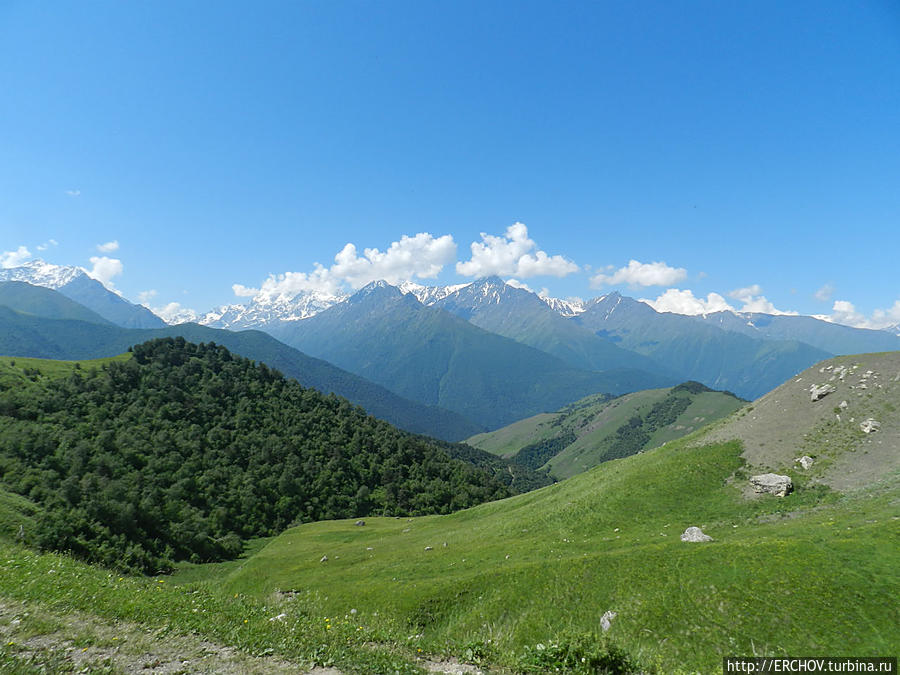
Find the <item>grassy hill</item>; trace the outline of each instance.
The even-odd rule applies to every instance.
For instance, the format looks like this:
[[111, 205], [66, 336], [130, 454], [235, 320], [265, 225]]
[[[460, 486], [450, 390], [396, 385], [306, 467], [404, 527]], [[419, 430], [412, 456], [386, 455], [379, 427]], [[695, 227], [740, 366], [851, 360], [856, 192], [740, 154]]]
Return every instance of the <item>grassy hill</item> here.
[[[402, 623], [425, 651], [458, 650], [514, 665], [553, 651], [548, 645], [589, 655], [614, 644], [648, 667], [656, 662], [663, 673], [683, 669], [714, 673], [725, 654], [895, 655], [900, 647], [896, 632], [900, 610], [891, 597], [900, 583], [900, 526], [896, 514], [900, 476], [885, 454], [876, 478], [837, 490], [793, 468], [795, 491], [784, 498], [746, 495], [748, 471], [744, 443], [720, 438], [755, 415], [758, 428], [799, 426], [791, 407], [761, 406], [759, 401], [718, 424], [652, 450], [604, 464], [551, 487], [443, 517], [371, 521], [363, 531], [346, 522], [318, 523], [287, 531], [229, 575], [224, 586], [230, 591], [270, 598], [276, 589], [301, 589], [321, 596], [326, 612], [341, 615], [355, 608], [361, 617], [388, 616]], [[854, 403], [881, 411], [882, 429], [889, 432], [898, 422], [895, 391], [884, 382], [900, 355], [859, 356], [853, 392], [867, 369], [878, 373], [883, 387], [867, 387]], [[680, 542], [678, 534], [691, 525], [701, 526], [715, 541], [700, 544]], [[605, 637], [597, 635], [600, 616], [608, 610], [618, 613]], [[788, 437], [771, 452], [783, 458], [798, 451]], [[819, 440], [830, 445], [842, 439], [840, 428], [826, 428]]]
[[127, 570], [153, 571], [169, 569], [175, 560], [211, 561], [232, 558], [240, 552], [243, 538], [271, 535], [304, 520], [373, 515], [448, 512], [511, 493], [496, 476], [503, 469], [455, 459], [428, 438], [412, 436], [370, 416], [344, 399], [302, 387], [266, 366], [233, 355], [222, 346], [166, 338], [134, 346], [131, 358], [114, 359], [100, 365], [47, 364], [48, 377], [29, 364], [0, 360], [4, 383], [0, 391], [0, 485], [41, 504], [47, 516], [39, 520], [35, 540], [44, 549], [70, 551], [87, 560]]
[[[810, 479], [840, 490], [862, 487], [885, 474], [900, 470], [900, 351], [831, 358], [815, 365], [755, 401], [740, 414], [718, 424], [708, 438], [716, 440], [737, 439], [743, 444], [745, 461], [754, 469], [784, 473], [796, 469], [795, 459], [803, 454], [815, 458], [812, 468], [803, 472]], [[811, 400], [810, 386], [826, 386], [835, 389], [815, 401]], [[880, 425], [877, 431], [866, 434], [859, 425], [869, 419], [874, 419]]]
[[[900, 579], [900, 551], [896, 516], [897, 480], [848, 497], [802, 487], [786, 499], [745, 500], [733, 478], [743, 467], [738, 443], [689, 447], [681, 440], [664, 447], [603, 465], [555, 486], [442, 518], [376, 519], [360, 530], [348, 522], [320, 523], [289, 530], [224, 580], [225, 590], [271, 599], [276, 590], [298, 589], [321, 597], [326, 616], [344, 616], [354, 609], [366, 622], [385, 615], [400, 623], [424, 651], [480, 654], [514, 666], [544, 645], [558, 644], [592, 653], [616, 645], [646, 666], [658, 664], [663, 673], [684, 669], [713, 673], [727, 654], [895, 654], [899, 645], [895, 630], [900, 612], [891, 597]], [[701, 526], [715, 541], [701, 545], [681, 542], [678, 535], [690, 525]], [[605, 639], [597, 635], [600, 618], [607, 610], [618, 613]]]
[[532, 468], [544, 467], [557, 479], [567, 478], [609, 459], [624, 456], [657, 446], [685, 435], [738, 409], [744, 403], [731, 394], [712, 391], [697, 383], [687, 383], [673, 388], [645, 390], [613, 398], [602, 395], [591, 396], [565, 407], [557, 413], [536, 415], [493, 432], [476, 435], [466, 441], [470, 445], [512, 459]]
[[[854, 356], [855, 374], [843, 383], [861, 414], [877, 414], [883, 426], [873, 435], [859, 431], [857, 450], [822, 454], [823, 476], [788, 466], [796, 490], [784, 498], [746, 494], [747, 475], [758, 466], [785, 467], [797, 453], [794, 434], [819, 433], [817, 443], [831, 447], [851, 438], [852, 427], [832, 427], [817, 403], [827, 402], [833, 417], [841, 389], [816, 402], [782, 397], [834, 373], [832, 359], [710, 427], [642, 453], [607, 463], [541, 490], [446, 515], [409, 518], [367, 518], [362, 528], [350, 520], [313, 523], [287, 530], [256, 553], [226, 566], [191, 566], [166, 579], [124, 580], [57, 556], [39, 556], [0, 539], [0, 594], [6, 604], [28, 602], [29, 612], [86, 612], [105, 621], [133, 621], [145, 630], [166, 631], [167, 640], [192, 633], [246, 652], [339, 666], [346, 672], [413, 672], [421, 655], [448, 656], [516, 672], [599, 672], [599, 664], [616, 665], [614, 672], [721, 673], [722, 655], [895, 656], [900, 650], [900, 608], [894, 599], [900, 583], [900, 475], [886, 453], [873, 452], [879, 438], [896, 454], [896, 379], [900, 374], [900, 354]], [[847, 455], [873, 457], [870, 478], [849, 484], [827, 483], [830, 467]], [[678, 536], [687, 526], [700, 526], [714, 541], [686, 544]], [[616, 612], [608, 632], [601, 631], [600, 620], [606, 611]], [[755, 432], [767, 434], [753, 450]], [[82, 638], [92, 649], [101, 638]]]

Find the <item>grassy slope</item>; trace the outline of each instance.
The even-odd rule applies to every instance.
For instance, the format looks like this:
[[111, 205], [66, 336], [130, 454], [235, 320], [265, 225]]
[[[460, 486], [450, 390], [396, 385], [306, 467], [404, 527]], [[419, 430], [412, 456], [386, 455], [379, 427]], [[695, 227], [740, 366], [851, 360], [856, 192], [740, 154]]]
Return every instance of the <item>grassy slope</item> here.
[[98, 368], [104, 364], [114, 361], [124, 361], [131, 358], [131, 354], [127, 352], [114, 357], [75, 361], [77, 360], [58, 360], [18, 357], [0, 356], [0, 385], [28, 378], [24, 370], [37, 370], [43, 375], [49, 377], [66, 377], [77, 367], [87, 370], [91, 368]]
[[530, 443], [549, 437], [552, 431], [551, 423], [560, 417], [560, 413], [542, 413], [524, 419], [492, 432], [488, 432], [476, 435], [466, 440], [467, 444], [494, 454], [506, 457], [512, 456], [521, 448]]
[[[361, 529], [350, 522], [317, 523], [286, 531], [227, 579], [228, 590], [264, 597], [276, 589], [298, 589], [319, 594], [328, 611], [342, 614], [354, 608], [365, 616], [377, 612], [408, 623], [426, 649], [437, 651], [448, 643], [457, 647], [490, 639], [499, 659], [508, 661], [528, 645], [552, 640], [569, 631], [595, 631], [604, 610], [619, 612], [609, 636], [648, 664], [660, 659], [664, 673], [683, 666], [710, 673], [726, 654], [896, 654], [900, 645], [896, 633], [900, 612], [892, 598], [900, 580], [900, 551], [895, 506], [897, 480], [849, 497], [801, 486], [791, 497], [745, 500], [730, 479], [742, 466], [739, 443], [690, 447], [682, 440], [654, 450], [608, 463], [552, 487], [450, 516], [408, 520], [374, 519]], [[716, 540], [708, 544], [685, 544], [678, 536], [689, 525], [699, 525]]]
[[[896, 512], [900, 483], [897, 470], [882, 475], [882, 481], [844, 494], [832, 492], [796, 472], [797, 491], [786, 498], [745, 499], [740, 492], [745, 473], [740, 442], [702, 444], [711, 435], [705, 431], [636, 456], [610, 462], [555, 486], [448, 516], [407, 519], [367, 519], [364, 528], [347, 521], [311, 524], [285, 532], [252, 557], [229, 567], [188, 567], [180, 574], [187, 587], [173, 587], [179, 579], [124, 579], [56, 555], [36, 555], [17, 546], [0, 530], [0, 596], [60, 613], [83, 611], [112, 620], [126, 619], [166, 634], [191, 632], [255, 653], [271, 651], [291, 659], [338, 663], [361, 672], [406, 672], [405, 656], [417, 652], [485, 653], [489, 660], [517, 664], [526, 647], [586, 631], [598, 631], [599, 618], [607, 608], [618, 612], [609, 638], [663, 673], [685, 668], [709, 673], [720, 669], [723, 654], [894, 655], [900, 651], [900, 609], [894, 599], [900, 580], [900, 521]], [[677, 535], [688, 525], [699, 525], [716, 540], [707, 544], [682, 544]], [[27, 515], [28, 502], [0, 497], [0, 523], [11, 513]], [[714, 425], [720, 430], [748, 417], [746, 412]], [[275, 589], [299, 591], [289, 602], [272, 594]], [[890, 413], [882, 396], [869, 401]], [[392, 645], [385, 651], [370, 651], [373, 643]], [[896, 412], [883, 420], [889, 428], [897, 421]], [[268, 620], [285, 611], [284, 622]]]
[[[577, 439], [546, 463], [546, 467], [555, 478], [564, 479], [587, 470], [603, 461], [617, 430], [634, 415], [645, 416], [655, 404], [663, 400], [672, 389], [651, 389], [629, 394], [610, 400], [602, 395], [591, 396], [576, 402], [557, 412], [533, 416], [492, 432], [476, 435], [465, 441], [469, 444], [492, 453], [510, 457], [527, 445], [571, 431], [575, 433]], [[718, 392], [704, 392], [692, 395], [692, 403], [674, 422], [656, 431], [645, 447], [652, 448], [690, 433], [709, 422], [728, 415], [738, 409], [744, 403], [731, 396]]]

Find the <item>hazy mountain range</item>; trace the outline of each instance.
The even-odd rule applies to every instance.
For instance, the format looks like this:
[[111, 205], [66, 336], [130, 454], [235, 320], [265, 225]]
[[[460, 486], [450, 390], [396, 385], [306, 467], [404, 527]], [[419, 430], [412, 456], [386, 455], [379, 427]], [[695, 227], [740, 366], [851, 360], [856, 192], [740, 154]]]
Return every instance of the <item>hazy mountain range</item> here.
[[[698, 317], [659, 312], [647, 304], [614, 292], [588, 301], [547, 298], [492, 277], [461, 285], [431, 286], [374, 282], [351, 295], [303, 291], [288, 297], [261, 292], [244, 304], [224, 306], [195, 317], [195, 323], [171, 327], [145, 307], [133, 304], [88, 276], [84, 270], [36, 261], [0, 272], [0, 279], [44, 288], [45, 293], [25, 296], [21, 288], [6, 283], [0, 303], [11, 309], [2, 316], [10, 328], [3, 339], [6, 353], [70, 359], [113, 355], [112, 350], [149, 337], [116, 333], [113, 329], [150, 329], [220, 342], [251, 358], [260, 358], [253, 350], [291, 354], [284, 360], [320, 359], [343, 373], [318, 384], [347, 397], [402, 427], [454, 440], [562, 406], [593, 393], [619, 394], [691, 380], [752, 400], [816, 362], [837, 354], [900, 350], [900, 337], [889, 331], [852, 328], [812, 317], [721, 312]], [[46, 293], [49, 288], [78, 305], [66, 307]], [[46, 325], [46, 320], [82, 322], [78, 326]], [[246, 329], [262, 330], [280, 342], [258, 333], [249, 339]], [[299, 367], [287, 367], [273, 364], [294, 377]], [[380, 405], [393, 396], [398, 407]], [[242, 348], [232, 347], [241, 334]]]

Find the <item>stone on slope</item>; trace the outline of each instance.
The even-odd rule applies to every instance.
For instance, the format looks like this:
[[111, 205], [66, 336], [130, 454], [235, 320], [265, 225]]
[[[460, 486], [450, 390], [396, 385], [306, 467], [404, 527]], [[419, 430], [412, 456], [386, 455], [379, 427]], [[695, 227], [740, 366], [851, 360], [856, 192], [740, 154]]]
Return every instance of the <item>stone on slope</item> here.
[[814, 384], [810, 386], [810, 397], [812, 403], [819, 400], [830, 393], [831, 393], [837, 390], [832, 384], [817, 385]]
[[694, 526], [692, 526], [687, 528], [681, 536], [680, 539], [685, 542], [705, 542], [714, 540], [711, 537], [702, 532], [701, 528]]
[[786, 496], [793, 488], [792, 481], [789, 476], [772, 473], [754, 475], [748, 478], [756, 493], [767, 493], [782, 497]]
[[807, 470], [813, 466], [814, 460], [813, 458], [806, 455], [794, 459], [796, 463], [800, 464], [803, 469]]
[[869, 434], [876, 431], [880, 428], [881, 424], [877, 421], [872, 418], [868, 418], [859, 425], [861, 430], [865, 433]]

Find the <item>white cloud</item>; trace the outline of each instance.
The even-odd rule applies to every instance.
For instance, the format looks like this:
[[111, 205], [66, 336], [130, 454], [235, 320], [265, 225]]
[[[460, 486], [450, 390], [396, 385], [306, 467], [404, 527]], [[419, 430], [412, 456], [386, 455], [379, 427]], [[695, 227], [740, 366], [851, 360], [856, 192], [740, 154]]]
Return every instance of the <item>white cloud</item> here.
[[66, 189], [65, 194], [71, 197], [78, 197], [81, 195], [81, 191], [77, 189], [72, 189], [74, 190], [67, 190]]
[[772, 314], [775, 315], [797, 315], [796, 311], [786, 311], [778, 310], [766, 297], [762, 295], [762, 289], [757, 283], [747, 287], [733, 290], [728, 295], [744, 304], [739, 311], [744, 312]]
[[106, 286], [111, 288], [113, 286], [112, 281], [113, 278], [122, 274], [124, 270], [121, 260], [104, 256], [94, 256], [89, 259], [94, 268], [87, 271], [88, 275], [104, 284]]
[[706, 298], [696, 297], [690, 289], [684, 290], [669, 288], [655, 300], [641, 299], [641, 301], [651, 306], [658, 312], [667, 312], [688, 315], [699, 315], [722, 311], [734, 311], [724, 297], [716, 293], [709, 293]]
[[235, 295], [239, 297], [252, 297], [256, 295], [260, 292], [260, 288], [250, 288], [245, 286], [241, 284], [233, 284], [232, 289]]
[[664, 262], [642, 263], [632, 258], [627, 265], [617, 270], [612, 274], [606, 274], [600, 273], [591, 278], [591, 287], [611, 286], [623, 284], [631, 286], [663, 286], [675, 284], [687, 278], [687, 269], [670, 267]]
[[814, 293], [814, 299], [824, 302], [831, 300], [835, 291], [835, 287], [830, 283], [826, 283], [819, 289]]
[[900, 324], [900, 300], [896, 301], [890, 309], [876, 309], [870, 318], [858, 311], [852, 302], [844, 300], [836, 300], [833, 305], [831, 315], [821, 315], [816, 317], [824, 320], [857, 328], [874, 329], [883, 329]]
[[38, 251], [43, 251], [47, 250], [51, 246], [56, 246], [59, 244], [56, 240], [51, 238], [46, 243], [41, 244], [36, 247]]
[[138, 299], [139, 303], [145, 306], [149, 307], [149, 301], [158, 295], [157, 291], [154, 288], [149, 290], [143, 291], [138, 294]]
[[521, 289], [531, 292], [533, 292], [531, 288], [526, 284], [514, 278], [509, 278], [505, 283], [510, 286], [514, 288]]
[[233, 284], [232, 289], [238, 297], [257, 297], [262, 301], [292, 297], [302, 291], [316, 291], [337, 295], [345, 285], [358, 289], [373, 281], [382, 279], [392, 284], [398, 284], [416, 277], [420, 279], [436, 278], [445, 265], [456, 259], [457, 246], [450, 234], [436, 237], [428, 233], [419, 233], [414, 236], [403, 235], [400, 240], [394, 242], [383, 252], [376, 248], [365, 248], [361, 257], [354, 243], [348, 243], [334, 256], [334, 264], [329, 268], [315, 262], [313, 272], [289, 272], [271, 276], [257, 289], [247, 287], [241, 284]]
[[0, 268], [10, 268], [17, 267], [24, 263], [31, 257], [31, 253], [26, 246], [19, 246], [15, 251], [6, 251], [0, 254]]
[[470, 246], [472, 256], [469, 261], [456, 263], [456, 272], [462, 275], [475, 278], [495, 275], [512, 276], [526, 278], [536, 276], [550, 276], [563, 277], [579, 271], [579, 266], [560, 255], [551, 256], [541, 250], [535, 250], [537, 246], [533, 240], [528, 238], [527, 227], [518, 221], [507, 228], [505, 235], [499, 237], [481, 232], [481, 242], [473, 242]]
[[117, 240], [113, 240], [105, 243], [97, 245], [96, 249], [100, 252], [106, 253], [113, 252], [119, 249], [119, 244]]

